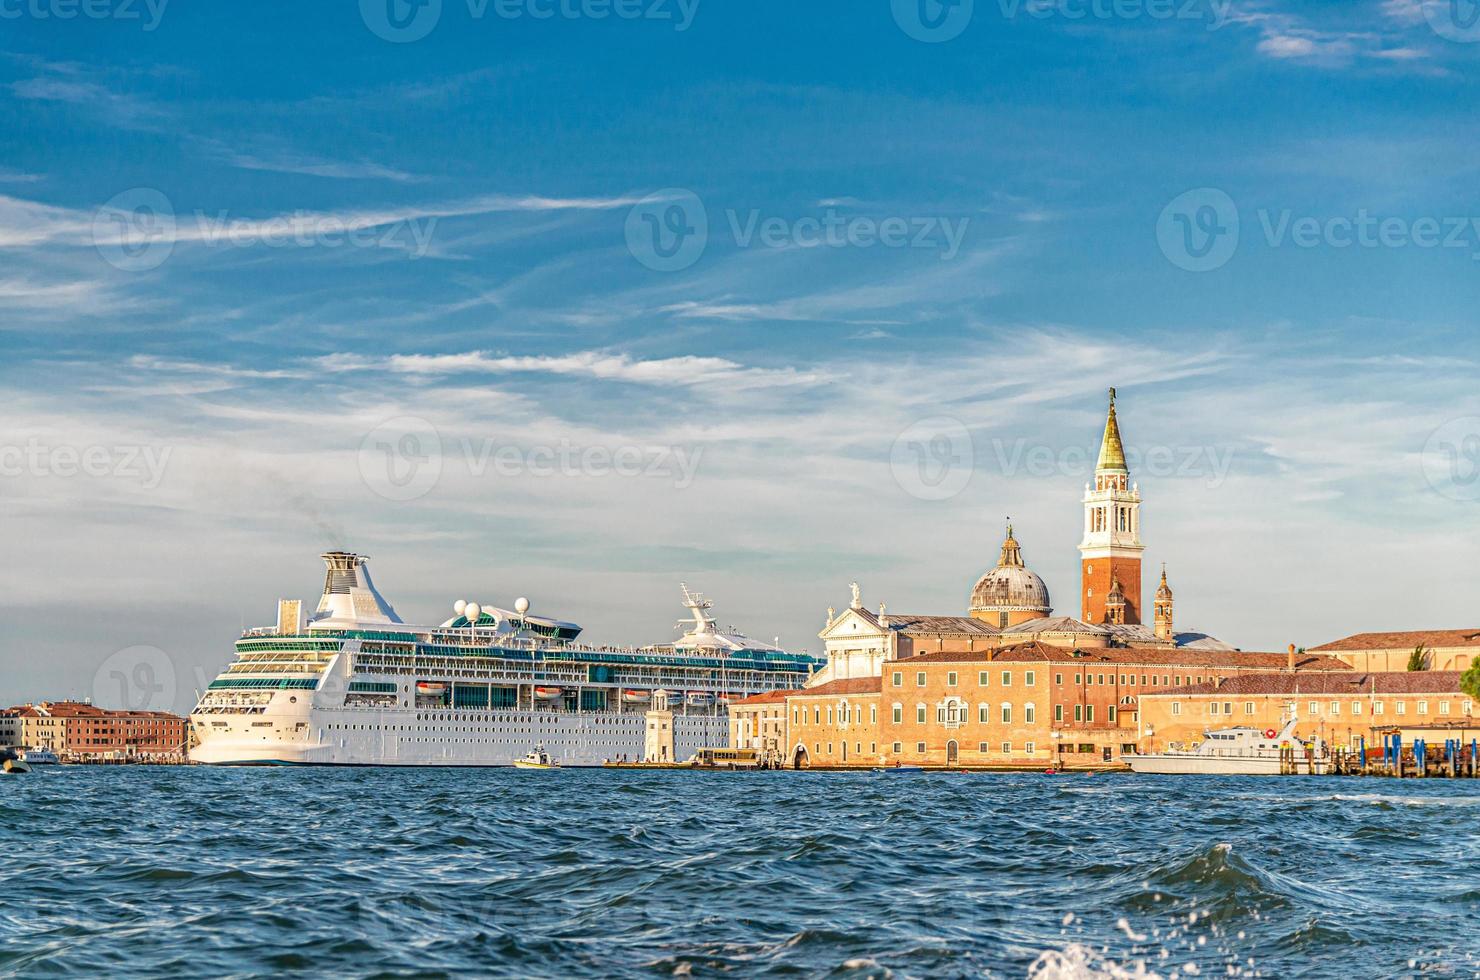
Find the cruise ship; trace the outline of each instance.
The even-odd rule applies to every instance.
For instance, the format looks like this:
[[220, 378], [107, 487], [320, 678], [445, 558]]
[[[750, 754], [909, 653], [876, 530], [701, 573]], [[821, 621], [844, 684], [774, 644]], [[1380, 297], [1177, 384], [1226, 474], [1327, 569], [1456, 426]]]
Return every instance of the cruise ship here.
[[652, 646], [628, 648], [582, 645], [579, 625], [531, 613], [527, 599], [517, 599], [509, 609], [459, 599], [452, 618], [434, 627], [406, 625], [376, 589], [365, 556], [337, 551], [321, 555], [327, 567], [322, 598], [305, 622], [300, 600], [280, 600], [276, 626], [245, 630], [236, 643], [236, 660], [207, 687], [192, 714], [192, 761], [210, 764], [259, 764], [509, 766], [540, 746], [561, 766], [590, 766], [621, 758], [640, 762], [645, 748], [647, 712], [658, 707], [672, 712], [674, 761], [686, 759], [702, 747], [727, 744], [729, 701], [768, 691], [800, 687], [824, 663], [819, 657], [790, 653], [716, 625], [707, 598], [682, 587], [684, 604], [693, 616], [681, 638]]

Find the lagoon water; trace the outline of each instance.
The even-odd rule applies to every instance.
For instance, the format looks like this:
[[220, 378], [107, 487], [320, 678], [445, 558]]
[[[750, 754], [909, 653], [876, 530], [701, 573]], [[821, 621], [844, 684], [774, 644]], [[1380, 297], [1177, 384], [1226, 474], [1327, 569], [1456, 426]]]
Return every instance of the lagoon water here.
[[629, 772], [414, 769], [254, 769], [62, 767], [1, 779], [0, 974], [32, 976], [168, 975], [505, 976], [1149, 977], [1153, 976], [1388, 977], [1480, 975], [1480, 784], [1465, 781], [1309, 778]]

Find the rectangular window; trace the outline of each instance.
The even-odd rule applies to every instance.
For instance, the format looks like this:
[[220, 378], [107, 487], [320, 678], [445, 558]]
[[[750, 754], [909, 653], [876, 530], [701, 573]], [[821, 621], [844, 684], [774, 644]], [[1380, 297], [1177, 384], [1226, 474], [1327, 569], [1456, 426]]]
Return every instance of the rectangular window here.
[[927, 720], [927, 713], [925, 705], [917, 705], [917, 723], [924, 724]]
[[1217, 715], [1219, 712], [1219, 704], [1215, 702], [1209, 703], [1209, 711], [1211, 715]]
[[1055, 680], [1054, 681], [1055, 685], [1061, 686], [1063, 683], [1063, 677], [1062, 673], [1058, 673], [1056, 672], [1054, 676]]
[[1054, 707], [1054, 722], [1063, 722], [1064, 713], [1062, 704], [1056, 704]]
[[1035, 723], [1036, 707], [1034, 704], [1027, 704], [1023, 706], [1024, 719], [1024, 723], [1030, 725]]
[[1074, 722], [1082, 722], [1083, 718], [1083, 706], [1077, 703], [1074, 708]]
[[1012, 755], [1012, 743], [1009, 741], [1004, 741], [1001, 745], [1001, 751], [1003, 755]]
[[937, 706], [937, 723], [944, 723], [946, 720], [946, 708], [943, 706]]
[[891, 748], [892, 752], [897, 755], [902, 752], [902, 743], [897, 741], [892, 743]]
[[1031, 670], [1025, 672], [1024, 684], [1028, 686], [1034, 686], [1036, 682], [1036, 672]]
[[1086, 708], [1085, 719], [1086, 723], [1093, 723], [1094, 719], [1094, 705], [1087, 705]]
[[1003, 671], [1001, 674], [1001, 682], [1003, 687], [1011, 686], [1012, 680], [1012, 676], [1010, 671]]
[[927, 682], [927, 677], [926, 672], [920, 670], [917, 674], [917, 687], [925, 687]]
[[1355, 716], [1362, 714], [1362, 705], [1360, 701], [1354, 701], [1351, 706], [1351, 713]]
[[1116, 706], [1112, 705], [1108, 707], [1108, 721], [1113, 724], [1117, 722], [1117, 710]]
[[917, 742], [916, 746], [916, 750], [917, 754], [923, 755], [926, 750], [926, 742]]
[[1171, 705], [1171, 711], [1172, 715], [1177, 716], [1181, 714], [1181, 702], [1173, 702]]
[[979, 742], [978, 752], [985, 754], [989, 752], [989, 744], [986, 742]]
[[819, 725], [821, 722], [821, 711], [820, 707], [814, 707], [814, 725]]
[[1001, 721], [1004, 723], [1011, 723], [1012, 719], [1012, 709], [1010, 704], [1003, 704], [1001, 707]]
[[894, 671], [892, 674], [892, 686], [897, 687], [902, 687], [902, 672], [898, 671]]
[[1024, 744], [1024, 753], [1031, 756], [1036, 752], [1036, 746], [1034, 742], [1029, 741]]
[[1445, 701], [1439, 703], [1439, 715], [1450, 715], [1450, 702]]
[[834, 718], [834, 710], [831, 706], [827, 710], [827, 718], [829, 724], [833, 724]]
[[1244, 706], [1244, 713], [1247, 715], [1253, 715], [1255, 712], [1255, 702], [1246, 702]]
[[990, 671], [979, 671], [979, 687], [988, 687], [989, 683]]
[[897, 704], [893, 706], [892, 713], [892, 722], [897, 725], [902, 723], [902, 706]]
[[1310, 702], [1308, 705], [1308, 714], [1314, 716], [1319, 714], [1319, 705], [1315, 702]]
[[1225, 702], [1223, 705], [1224, 715], [1232, 715], [1232, 702]]
[[1334, 701], [1330, 703], [1330, 714], [1334, 717], [1340, 715], [1340, 702]]
[[1396, 713], [1403, 716], [1406, 712], [1406, 702], [1400, 702], [1402, 701], [1396, 703]]
[[1080, 673], [1076, 673], [1074, 676], [1074, 681], [1075, 685], [1080, 685], [1082, 682], [1082, 678]]
[[979, 721], [984, 724], [989, 722], [990, 716], [989, 707], [983, 704], [979, 706]]
[[952, 687], [956, 687], [958, 682], [958, 675], [956, 671], [952, 671], [947, 673], [947, 686]]
[[1373, 703], [1373, 713], [1376, 715], [1380, 715], [1384, 713], [1384, 702], [1378, 701]]
[[1098, 674], [1098, 683], [1103, 686], [1106, 683], [1104, 674]]
[[877, 724], [877, 705], [870, 705], [870, 724]]
[[1418, 701], [1416, 710], [1418, 714], [1423, 715], [1428, 713], [1428, 706], [1427, 701]]

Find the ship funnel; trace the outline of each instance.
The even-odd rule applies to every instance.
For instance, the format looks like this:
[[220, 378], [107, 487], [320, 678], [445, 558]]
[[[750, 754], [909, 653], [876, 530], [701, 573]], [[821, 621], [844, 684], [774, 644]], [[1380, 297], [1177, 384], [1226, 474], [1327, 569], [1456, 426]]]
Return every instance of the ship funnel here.
[[329, 619], [337, 625], [352, 626], [359, 623], [398, 623], [402, 622], [388, 602], [378, 593], [370, 576], [367, 556], [347, 552], [336, 551], [324, 553], [320, 556], [327, 566], [323, 593], [311, 622], [322, 628]]

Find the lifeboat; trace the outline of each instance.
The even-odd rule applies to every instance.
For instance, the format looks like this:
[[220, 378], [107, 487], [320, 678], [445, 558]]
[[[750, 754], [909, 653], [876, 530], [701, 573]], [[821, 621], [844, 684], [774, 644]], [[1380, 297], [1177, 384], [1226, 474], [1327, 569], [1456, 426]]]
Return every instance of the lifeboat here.
[[622, 693], [622, 702], [632, 704], [640, 704], [649, 703], [652, 699], [652, 694], [650, 691], [634, 690], [624, 690]]
[[533, 690], [535, 699], [547, 701], [551, 701], [560, 699], [563, 693], [560, 687], [535, 686]]
[[706, 707], [712, 705], [715, 701], [715, 695], [710, 692], [698, 691], [691, 691], [686, 693], [686, 700], [688, 705], [696, 707]]
[[446, 692], [447, 687], [445, 683], [424, 681], [418, 681], [416, 685], [416, 692], [418, 696], [431, 697], [438, 697], [443, 696]]

